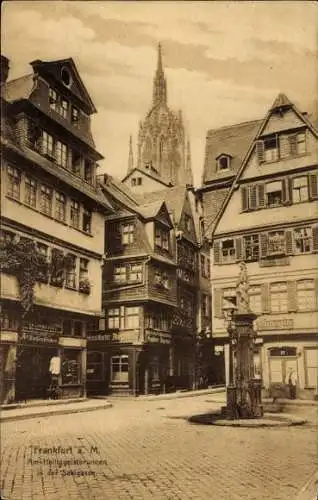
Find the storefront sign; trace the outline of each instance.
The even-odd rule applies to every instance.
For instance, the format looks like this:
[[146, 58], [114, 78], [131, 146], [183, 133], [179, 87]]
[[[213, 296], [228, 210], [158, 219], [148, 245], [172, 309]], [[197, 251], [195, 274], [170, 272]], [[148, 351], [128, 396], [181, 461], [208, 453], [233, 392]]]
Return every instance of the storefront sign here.
[[170, 344], [171, 342], [171, 335], [163, 332], [155, 331], [149, 331], [147, 332], [146, 333], [146, 342], [153, 343]]
[[65, 337], [60, 337], [59, 340], [59, 345], [65, 347], [70, 347], [85, 348], [86, 346], [86, 339], [77, 338]]
[[293, 319], [289, 319], [285, 318], [286, 319], [261, 319], [256, 321], [256, 329], [259, 330], [285, 330], [293, 329]]
[[115, 333], [101, 333], [91, 334], [87, 335], [87, 341], [91, 342], [92, 341], [107, 342], [116, 341], [120, 340], [118, 338], [118, 334], [117, 332]]
[[57, 338], [48, 336], [34, 334], [32, 333], [28, 333], [23, 331], [22, 333], [21, 340], [23, 342], [28, 342], [40, 344], [46, 344], [57, 345]]
[[3, 331], [1, 332], [0, 333], [0, 342], [9, 342], [16, 343], [18, 338], [18, 336], [17, 332], [9, 332]]
[[23, 324], [22, 330], [21, 341], [24, 342], [30, 342], [40, 344], [57, 344], [59, 335], [63, 334], [62, 333], [62, 325], [59, 323], [48, 323], [31, 321]]

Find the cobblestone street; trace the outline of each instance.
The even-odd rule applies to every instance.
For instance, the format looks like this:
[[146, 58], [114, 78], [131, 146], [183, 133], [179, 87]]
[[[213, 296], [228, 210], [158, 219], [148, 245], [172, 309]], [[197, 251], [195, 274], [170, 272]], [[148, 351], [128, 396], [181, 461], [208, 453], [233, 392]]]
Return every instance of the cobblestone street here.
[[2, 492], [5, 500], [37, 500], [43, 498], [50, 500], [77, 499], [172, 499], [284, 500], [296, 498], [299, 491], [315, 471], [316, 451], [315, 407], [297, 408], [297, 412], [307, 416], [309, 423], [301, 427], [240, 429], [190, 424], [183, 417], [218, 408], [219, 404], [210, 401], [208, 395], [165, 401], [140, 401], [113, 399], [114, 407], [106, 410], [12, 422], [2, 423]]

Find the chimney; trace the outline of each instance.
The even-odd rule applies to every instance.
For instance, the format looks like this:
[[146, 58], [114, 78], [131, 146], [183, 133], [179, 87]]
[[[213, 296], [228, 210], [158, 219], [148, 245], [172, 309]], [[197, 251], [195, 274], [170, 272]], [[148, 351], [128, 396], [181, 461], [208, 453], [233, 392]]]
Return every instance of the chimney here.
[[5, 83], [7, 81], [9, 73], [9, 59], [6, 57], [2, 55], [1, 56], [1, 60], [0, 81], [1, 85]]

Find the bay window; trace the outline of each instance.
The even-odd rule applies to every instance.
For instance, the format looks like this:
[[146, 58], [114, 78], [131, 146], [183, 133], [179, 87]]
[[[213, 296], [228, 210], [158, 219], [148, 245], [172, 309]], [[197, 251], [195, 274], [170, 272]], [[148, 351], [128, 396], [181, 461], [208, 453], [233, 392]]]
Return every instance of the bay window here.
[[133, 223], [129, 223], [127, 224], [123, 224], [121, 227], [122, 232], [121, 235], [122, 239], [122, 243], [123, 245], [127, 245], [133, 243], [134, 241], [134, 225]]

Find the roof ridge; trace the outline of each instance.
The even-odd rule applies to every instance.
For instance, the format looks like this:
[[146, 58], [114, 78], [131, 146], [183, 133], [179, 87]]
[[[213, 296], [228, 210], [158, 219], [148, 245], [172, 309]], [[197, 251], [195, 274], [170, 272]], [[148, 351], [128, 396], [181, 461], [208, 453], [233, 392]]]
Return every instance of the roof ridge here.
[[221, 130], [239, 127], [245, 125], [251, 124], [255, 124], [262, 121], [264, 119], [260, 118], [257, 118], [259, 119], [250, 120], [238, 123], [236, 123], [229, 125], [222, 126], [217, 128], [209, 129], [208, 130], [207, 134], [209, 134], [211, 132], [219, 131]]
[[11, 80], [9, 80], [4, 84], [5, 86], [11, 83], [13, 83], [17, 81], [18, 80], [26, 79], [27, 78], [31, 76], [33, 77], [34, 75], [35, 74], [31, 72], [13, 79]]

